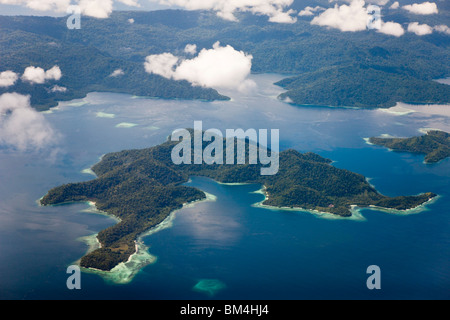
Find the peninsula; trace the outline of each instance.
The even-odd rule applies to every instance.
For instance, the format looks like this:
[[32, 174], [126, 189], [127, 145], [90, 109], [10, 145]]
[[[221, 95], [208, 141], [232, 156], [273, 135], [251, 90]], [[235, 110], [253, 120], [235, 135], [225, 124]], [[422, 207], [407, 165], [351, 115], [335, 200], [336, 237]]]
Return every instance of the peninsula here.
[[373, 144], [386, 147], [395, 151], [425, 154], [425, 163], [436, 163], [445, 159], [450, 156], [450, 134], [443, 131], [433, 130], [427, 132], [427, 134], [422, 136], [409, 138], [370, 138], [369, 142]]
[[[222, 183], [251, 183], [264, 185], [267, 197], [263, 205], [321, 211], [345, 217], [351, 217], [351, 205], [363, 207], [373, 206], [398, 210], [407, 210], [417, 207], [437, 196], [432, 193], [413, 196], [389, 197], [382, 195], [369, 184], [364, 176], [332, 166], [331, 161], [313, 153], [301, 153], [295, 150], [286, 150], [279, 154], [280, 167], [278, 173], [272, 176], [261, 176], [262, 165], [248, 163], [239, 165], [201, 164], [186, 164], [176, 165], [172, 162], [171, 153], [176, 143], [168, 140], [163, 144], [143, 150], [129, 150], [105, 155], [92, 169], [98, 177], [91, 181], [67, 184], [50, 190], [41, 200], [41, 205], [55, 205], [76, 202], [94, 202], [99, 210], [109, 213], [120, 219], [118, 224], [100, 232], [97, 237], [102, 247], [89, 253], [82, 258], [80, 263], [82, 267], [109, 271], [117, 265], [128, 260], [131, 255], [135, 253], [135, 240], [146, 231], [159, 224], [175, 210], [180, 209], [183, 204], [205, 199], [206, 195], [196, 188], [184, 186], [191, 176], [204, 176]], [[245, 145], [247, 155], [249, 147], [248, 140]]]

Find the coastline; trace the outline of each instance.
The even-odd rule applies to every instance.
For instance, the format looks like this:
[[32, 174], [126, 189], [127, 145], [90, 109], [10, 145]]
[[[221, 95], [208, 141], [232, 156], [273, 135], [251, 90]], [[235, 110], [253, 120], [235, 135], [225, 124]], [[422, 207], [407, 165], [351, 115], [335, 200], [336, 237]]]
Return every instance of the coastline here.
[[259, 190], [252, 193], [259, 194], [263, 194], [265, 197], [265, 199], [259, 202], [252, 205], [252, 207], [260, 208], [273, 211], [299, 212], [308, 213], [314, 215], [315, 217], [330, 220], [342, 220], [363, 221], [367, 220], [361, 215], [359, 206], [353, 205], [351, 207], [351, 211], [352, 217], [344, 217], [334, 214], [328, 212], [324, 212], [317, 210], [313, 210], [301, 208], [281, 207], [272, 206], [263, 204], [269, 197], [266, 191], [266, 187], [264, 186]]
[[398, 209], [385, 208], [372, 205], [368, 207], [368, 209], [385, 212], [387, 213], [406, 216], [411, 215], [422, 213], [428, 211], [428, 206], [438, 201], [441, 197], [440, 195], [435, 196], [437, 197], [432, 198], [418, 206], [413, 208], [409, 209], [402, 210]]
[[[144, 244], [144, 238], [156, 233], [165, 229], [171, 228], [178, 212], [185, 208], [192, 207], [203, 202], [211, 202], [216, 201], [217, 197], [203, 191], [207, 195], [205, 199], [200, 200], [184, 204], [182, 208], [174, 211], [162, 222], [142, 234], [135, 240], [136, 252], [129, 257], [128, 261], [120, 263], [110, 271], [105, 271], [93, 268], [81, 268], [82, 272], [96, 274], [102, 277], [107, 282], [120, 285], [130, 283], [139, 272], [145, 267], [156, 262], [158, 258], [150, 253], [149, 252], [150, 247]], [[80, 238], [77, 240], [84, 242], [88, 247], [87, 254], [101, 247], [101, 245], [97, 238], [98, 233], [85, 237]], [[108, 216], [109, 217], [113, 216], [97, 209], [94, 202], [87, 202], [91, 207], [82, 212], [89, 212]], [[73, 264], [79, 265], [81, 259]]]
[[334, 214], [328, 212], [324, 212], [317, 210], [313, 210], [301, 208], [281, 207], [277, 207], [263, 204], [269, 197], [266, 191], [266, 187], [264, 186], [259, 190], [252, 193], [263, 194], [265, 197], [265, 199], [259, 202], [252, 205], [254, 207], [261, 208], [274, 211], [283, 211], [300, 212], [309, 213], [319, 218], [330, 220], [343, 220], [362, 221], [366, 221], [366, 218], [362, 215], [361, 210], [365, 209], [384, 212], [392, 214], [407, 216], [408, 215], [418, 214], [430, 210], [426, 207], [432, 204], [442, 197], [439, 195], [430, 199], [418, 206], [410, 209], [403, 210], [380, 207], [372, 205], [365, 207], [361, 207], [357, 205], [351, 205], [351, 217], [344, 217]]

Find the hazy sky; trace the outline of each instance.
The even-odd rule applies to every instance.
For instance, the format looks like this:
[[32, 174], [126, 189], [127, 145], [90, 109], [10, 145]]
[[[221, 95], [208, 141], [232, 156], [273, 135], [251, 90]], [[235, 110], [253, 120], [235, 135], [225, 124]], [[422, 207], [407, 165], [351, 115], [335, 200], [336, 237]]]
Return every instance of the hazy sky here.
[[[0, 4], [0, 15], [25, 15], [48, 16], [65, 16], [67, 13], [56, 13], [52, 11], [46, 12], [34, 10], [27, 8], [23, 6], [13, 5], [8, 5]], [[114, 10], [126, 10], [128, 11], [133, 10], [143, 10], [147, 11], [163, 9], [174, 8], [174, 7], [165, 6], [154, 3], [147, 1], [142, 1], [140, 8], [131, 7], [118, 3], [114, 3]]]

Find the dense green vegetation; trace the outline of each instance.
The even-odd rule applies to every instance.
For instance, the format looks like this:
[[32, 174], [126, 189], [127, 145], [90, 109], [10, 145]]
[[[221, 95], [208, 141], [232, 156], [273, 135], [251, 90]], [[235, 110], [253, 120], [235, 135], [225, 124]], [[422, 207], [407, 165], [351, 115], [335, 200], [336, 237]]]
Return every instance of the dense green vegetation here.
[[[53, 93], [49, 91], [52, 84], [30, 86], [19, 81], [15, 87], [0, 90], [0, 94], [6, 91], [15, 91], [31, 95], [33, 106], [42, 109], [55, 105], [57, 100], [68, 100], [82, 97], [90, 91], [108, 91], [128, 93], [135, 95], [168, 98], [203, 99], [207, 100], [226, 99], [215, 90], [195, 87], [186, 82], [178, 82], [145, 73], [143, 66], [146, 56], [167, 52], [183, 57], [185, 44], [196, 44], [199, 49], [210, 48], [217, 41], [253, 55], [252, 71], [256, 73], [284, 73], [288, 79], [279, 83], [289, 91], [280, 98], [290, 98], [295, 104], [371, 107], [389, 107], [400, 101], [420, 103], [450, 103], [450, 87], [436, 83], [434, 79], [448, 77], [450, 73], [450, 36], [437, 32], [422, 37], [408, 32], [400, 38], [381, 34], [373, 30], [357, 32], [345, 32], [309, 24], [312, 17], [300, 17], [296, 24], [280, 24], [267, 22], [267, 17], [241, 13], [237, 15], [239, 22], [230, 22], [217, 17], [214, 12], [169, 10], [152, 12], [114, 12], [109, 19], [94, 19], [83, 16], [81, 30], [67, 30], [65, 18], [31, 17], [0, 17], [0, 71], [11, 70], [21, 74], [26, 66], [33, 65], [48, 68], [59, 64], [64, 76], [57, 84], [68, 88], [66, 93]], [[421, 16], [421, 23], [427, 23], [431, 25], [448, 24], [450, 12], [446, 2], [439, 2], [439, 15]], [[385, 6], [382, 19], [406, 24], [418, 18], [402, 10], [390, 10]], [[327, 0], [296, 1], [293, 8], [300, 10], [307, 5], [330, 7]], [[122, 76], [115, 78], [108, 77], [112, 72], [120, 68], [126, 73]]]
[[425, 154], [425, 163], [436, 163], [449, 157], [450, 157], [450, 134], [442, 131], [435, 131], [429, 131], [426, 135], [410, 138], [376, 138], [374, 137], [369, 139], [370, 143], [371, 143], [389, 148], [395, 151]]
[[[81, 260], [81, 266], [106, 270], [110, 270], [119, 263], [127, 260], [135, 251], [134, 242], [140, 234], [163, 221], [172, 212], [186, 203], [204, 199], [206, 194], [194, 188], [182, 185], [188, 181], [190, 176], [205, 176], [224, 183], [238, 182], [264, 185], [268, 196], [264, 204], [272, 206], [317, 210], [347, 217], [351, 216], [350, 205], [368, 206], [372, 205], [382, 207], [402, 210], [416, 207], [436, 196], [431, 193], [416, 196], [391, 198], [380, 194], [361, 175], [333, 167], [331, 161], [315, 154], [309, 153], [302, 154], [294, 150], [280, 152], [280, 170], [275, 176], [264, 176], [260, 174], [261, 165], [251, 165], [247, 162], [241, 165], [191, 165], [187, 164], [176, 165], [172, 162], [171, 153], [176, 143], [168, 141], [158, 146], [142, 150], [131, 150], [105, 155], [93, 169], [98, 178], [91, 181], [67, 184], [53, 189], [41, 200], [41, 205], [54, 205], [68, 203], [75, 201], [94, 201], [98, 209], [120, 218], [120, 223], [99, 233], [98, 238], [103, 247], [85, 256]], [[248, 142], [246, 151], [248, 155]]]
[[[31, 66], [41, 67], [46, 70], [58, 64], [63, 75], [60, 81], [51, 81], [44, 84], [30, 84], [19, 79], [14, 86], [6, 88], [0, 87], [0, 94], [7, 92], [16, 92], [30, 95], [32, 106], [39, 110], [44, 110], [57, 105], [58, 101], [66, 101], [85, 97], [87, 93], [97, 91], [124, 93], [141, 96], [176, 99], [228, 100], [229, 98], [219, 94], [216, 90], [194, 86], [186, 81], [173, 81], [160, 76], [146, 73], [143, 64], [144, 60], [137, 62], [122, 59], [101, 51], [94, 46], [88, 45], [65, 39], [68, 31], [65, 27], [65, 20], [52, 18], [30, 17], [0, 17], [0, 71], [11, 70], [21, 75], [26, 67]], [[67, 92], [52, 92], [51, 90], [55, 84], [67, 88]], [[116, 69], [122, 69], [124, 74], [117, 77], [110, 76]], [[112, 33], [112, 37], [117, 36]]]
[[309, 105], [349, 107], [393, 107], [399, 102], [417, 104], [440, 103], [444, 104], [450, 102], [450, 86], [429, 81], [419, 79], [399, 73], [394, 69], [385, 69], [378, 66], [362, 65], [351, 65], [347, 66], [332, 67], [313, 72], [308, 72], [296, 77], [290, 78], [276, 83], [289, 91], [279, 97], [283, 99], [290, 99], [293, 103]]

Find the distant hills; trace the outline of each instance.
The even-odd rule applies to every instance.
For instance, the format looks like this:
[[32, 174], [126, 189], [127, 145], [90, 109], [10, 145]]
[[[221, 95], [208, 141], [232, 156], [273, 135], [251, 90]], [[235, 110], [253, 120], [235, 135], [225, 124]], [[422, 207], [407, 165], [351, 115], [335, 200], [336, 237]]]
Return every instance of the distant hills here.
[[[52, 83], [32, 86], [19, 80], [13, 87], [0, 88], [0, 93], [13, 91], [25, 94], [31, 94], [33, 107], [42, 110], [55, 105], [58, 101], [84, 97], [88, 92], [97, 91], [119, 92], [142, 96], [165, 98], [220, 100], [229, 99], [214, 89], [196, 87], [185, 81], [176, 81], [145, 72], [143, 65], [146, 56], [168, 52], [175, 55], [182, 54], [186, 44], [196, 44], [199, 49], [212, 47], [217, 41], [253, 55], [252, 71], [256, 73], [278, 73], [286, 75], [286, 79], [277, 83], [288, 91], [279, 97], [298, 104], [361, 107], [365, 108], [390, 107], [398, 102], [419, 103], [450, 103], [450, 87], [433, 81], [450, 75], [450, 36], [439, 32], [424, 36], [408, 33], [398, 38], [370, 30], [358, 32], [344, 32], [310, 24], [311, 17], [300, 17], [296, 24], [280, 24], [267, 22], [267, 17], [238, 13], [239, 23], [220, 19], [214, 12], [167, 10], [150, 12], [114, 12], [109, 19], [97, 19], [82, 17], [81, 30], [67, 30], [65, 18], [0, 16], [0, 71], [11, 70], [20, 74], [26, 67], [33, 65], [47, 69], [57, 64], [64, 75], [57, 85], [67, 88], [67, 92], [51, 92]], [[400, 22], [412, 19], [404, 10], [385, 10], [384, 20], [394, 19]], [[445, 6], [440, 6], [440, 13], [431, 17], [434, 24], [447, 24], [450, 16]], [[123, 75], [115, 77], [109, 76], [119, 69], [124, 70]]]

